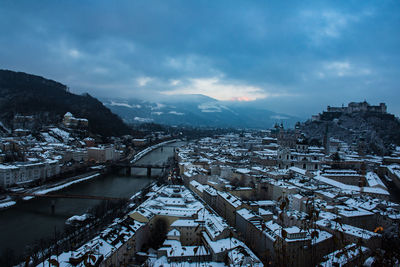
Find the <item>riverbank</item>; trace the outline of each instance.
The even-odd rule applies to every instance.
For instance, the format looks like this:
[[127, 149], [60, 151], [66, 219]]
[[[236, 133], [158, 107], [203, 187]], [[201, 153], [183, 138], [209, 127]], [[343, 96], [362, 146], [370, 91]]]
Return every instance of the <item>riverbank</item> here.
[[147, 154], [155, 149], [156, 149], [167, 144], [179, 141], [178, 139], [172, 139], [174, 140], [170, 140], [162, 142], [152, 146], [148, 147], [145, 149], [139, 152], [134, 156], [132, 160], [130, 160], [130, 163], [134, 163], [140, 159]]
[[[68, 182], [62, 184], [57, 186], [51, 187], [46, 189], [38, 190], [29, 193], [36, 194], [45, 194], [63, 189], [68, 187], [74, 184], [82, 182], [100, 176], [100, 173], [95, 173], [97, 174], [89, 175], [89, 176], [78, 179]], [[34, 198], [34, 196], [27, 196], [22, 198], [24, 199], [22, 200], [30, 200]]]
[[[147, 200], [149, 196], [141, 196], [145, 193], [146, 194], [154, 187], [158, 188], [155, 182], [151, 182], [139, 191], [123, 202], [115, 203], [112, 207], [108, 206], [101, 216], [88, 215], [88, 214], [73, 217], [81, 221], [76, 224], [68, 224], [67, 230], [59, 234], [56, 247], [58, 251], [67, 251], [76, 250], [86, 244], [91, 244], [93, 240], [97, 240], [102, 238], [101, 232], [102, 233], [116, 230], [115, 226], [117, 222], [122, 222], [129, 214], [146, 200]], [[35, 266], [41, 266], [46, 259], [48, 259], [48, 252], [56, 249], [55, 245], [50, 242], [48, 247], [39, 248], [36, 253], [38, 256], [35, 260], [30, 262]], [[22, 262], [18, 264], [14, 267], [22, 267], [26, 264]], [[69, 256], [65, 261], [61, 260], [59, 262], [65, 262], [69, 260]], [[67, 221], [71, 219], [71, 216]], [[62, 254], [60, 258], [62, 259]]]
[[[15, 264], [24, 260], [29, 255], [34, 255], [34, 252], [41, 247], [44, 248], [54, 243], [54, 237], [57, 232], [57, 239], [62, 239], [59, 234], [64, 233], [66, 228], [65, 221], [75, 215], [81, 215], [86, 213], [101, 214], [105, 210], [109, 210], [109, 204], [118, 203], [93, 199], [67, 198], [47, 198], [38, 197], [28, 201], [20, 201], [14, 206], [0, 212], [0, 231], [2, 234], [2, 242], [0, 242], [0, 258], [5, 258], [14, 255], [15, 260], [9, 261]], [[136, 177], [121, 175], [109, 166], [107, 166], [101, 170], [95, 170], [89, 175], [80, 176], [79, 179], [98, 173], [103, 174], [89, 180], [74, 184], [66, 188], [47, 194], [54, 194], [78, 196], [101, 196], [113, 198], [130, 199], [128, 205], [134, 207], [146, 198], [149, 184], [155, 182], [154, 179], [145, 176], [141, 177]], [[180, 142], [169, 144], [169, 141], [164, 149], [159, 148], [161, 145], [152, 148], [154, 150], [143, 156], [138, 162], [144, 164], [152, 162], [162, 163], [175, 154], [173, 148], [182, 144]], [[93, 231], [83, 231], [79, 236], [84, 235], [84, 239], [97, 231], [97, 225]], [[29, 189], [33, 191], [44, 190], [51, 188], [49, 187], [39, 187]], [[56, 185], [54, 180], [51, 187], [61, 185], [61, 183]], [[62, 184], [73, 181], [71, 179], [66, 182], [64, 178]], [[70, 239], [76, 245], [78, 240]], [[0, 259], [0, 266], [7, 266], [2, 263]], [[56, 207], [53, 212], [52, 206]]]
[[[90, 172], [85, 174], [66, 179], [62, 181], [56, 182], [58, 183], [48, 185], [44, 185], [26, 190], [21, 191], [20, 193], [41, 194], [45, 194], [63, 189], [72, 185], [78, 183], [97, 177], [102, 174]], [[141, 151], [136, 154], [130, 162], [133, 163], [139, 160], [144, 156], [154, 150], [167, 144], [177, 142], [177, 138], [172, 140], [168, 140], [152, 146], [148, 147]], [[7, 209], [17, 204], [11, 197], [7, 197], [0, 202], [0, 210]], [[31, 200], [35, 198], [34, 196], [26, 196], [22, 198], [25, 201]]]
[[0, 210], [8, 208], [14, 206], [16, 203], [17, 202], [10, 199], [12, 198], [7, 198], [6, 201], [5, 201], [1, 203], [0, 204]]
[[[92, 179], [101, 175], [100, 173], [96, 172], [91, 172], [85, 174], [72, 177], [52, 184], [48, 184], [24, 190], [17, 190], [16, 193], [41, 194], [45, 194], [63, 189], [77, 183]], [[7, 209], [17, 204], [18, 203], [8, 196], [0, 204], [0, 210]], [[36, 198], [33, 196], [26, 196], [22, 198], [25, 202], [26, 201]]]

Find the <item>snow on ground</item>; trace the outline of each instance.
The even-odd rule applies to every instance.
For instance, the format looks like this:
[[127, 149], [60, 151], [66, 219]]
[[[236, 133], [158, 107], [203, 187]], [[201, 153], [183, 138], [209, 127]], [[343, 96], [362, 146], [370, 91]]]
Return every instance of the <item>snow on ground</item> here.
[[148, 118], [134, 117], [134, 120], [140, 122], [151, 122], [154, 120], [150, 118]]
[[[96, 173], [96, 174], [81, 178], [64, 184], [46, 189], [35, 191], [32, 193], [37, 194], [46, 194], [50, 192], [57, 191], [63, 189], [72, 185], [78, 183], [94, 178], [100, 175], [100, 173]], [[23, 200], [29, 200], [35, 198], [32, 196], [26, 196], [28, 197], [24, 197]]]
[[41, 136], [45, 139], [46, 142], [51, 143], [59, 143], [59, 140], [49, 135], [49, 133], [44, 132], [40, 134], [42, 135]]
[[67, 224], [71, 224], [75, 222], [82, 222], [88, 219], [92, 215], [84, 213], [86, 214], [80, 215], [76, 215], [71, 217], [66, 220], [66, 222]]
[[7, 201], [9, 202], [0, 203], [0, 209], [7, 208], [12, 206], [16, 204], [16, 202], [14, 201]]
[[153, 107], [152, 105], [151, 110], [158, 110], [165, 107], [167, 105], [159, 103], [153, 103], [157, 106]]
[[70, 133], [65, 131], [58, 128], [51, 128], [50, 131], [54, 134], [62, 138], [64, 142], [68, 142], [70, 137]]
[[126, 103], [122, 103], [111, 101], [112, 102], [108, 105], [113, 106], [120, 106], [129, 108], [133, 108], [134, 107]]
[[270, 116], [271, 119], [282, 120], [290, 119], [289, 118], [289, 117], [278, 115], [274, 115]]
[[140, 197], [141, 191], [138, 191], [138, 192], [131, 196], [130, 199], [131, 200], [132, 200], [138, 197], [139, 195]]
[[183, 115], [185, 114], [180, 112], [174, 111], [170, 111], [169, 114], [178, 115]]
[[209, 102], [211, 103], [205, 103], [198, 105], [198, 109], [202, 110], [200, 111], [203, 112], [207, 113], [214, 112], [222, 112], [222, 110], [221, 106], [217, 103]]
[[132, 160], [131, 159], [131, 163], [133, 163], [135, 162], [151, 151], [157, 148], [166, 144], [171, 143], [177, 141], [176, 139], [172, 140], [171, 140], [160, 143], [147, 148], [143, 150], [136, 154]]

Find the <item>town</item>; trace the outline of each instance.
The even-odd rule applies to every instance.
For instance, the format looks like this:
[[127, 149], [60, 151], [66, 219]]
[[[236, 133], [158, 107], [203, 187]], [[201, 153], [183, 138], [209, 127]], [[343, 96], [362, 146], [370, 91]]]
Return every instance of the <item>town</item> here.
[[[150, 185], [130, 198], [123, 214], [85, 243], [59, 254], [42, 254], [40, 266], [88, 266], [135, 266], [142, 264], [146, 266], [195, 266], [269, 266], [351, 266], [358, 265], [371, 266], [379, 262], [391, 265], [397, 262], [400, 209], [399, 199], [400, 183], [400, 147], [396, 147], [390, 156], [382, 156], [359, 153], [359, 146], [353, 146], [335, 138], [325, 136], [322, 146], [310, 144], [310, 137], [305, 136], [299, 129], [286, 129], [280, 124], [269, 130], [242, 131], [216, 135], [192, 140], [174, 150], [175, 166], [168, 175]], [[34, 155], [42, 155], [42, 163], [1, 164], [4, 189], [12, 185], [21, 187], [32, 180], [43, 179], [43, 173], [50, 177], [61, 172], [65, 158], [74, 159], [74, 165], [93, 161], [96, 165], [118, 160], [125, 155], [132, 158], [135, 154], [126, 155], [125, 147], [115, 142], [111, 145], [95, 146], [93, 141], [87, 138], [79, 142], [77, 146], [67, 146], [72, 138], [59, 128], [50, 128], [48, 132], [40, 133], [50, 142], [33, 145], [24, 149], [26, 159], [33, 161]], [[86, 120], [72, 118], [72, 114], [66, 114], [62, 123], [67, 127], [75, 127]], [[130, 140], [140, 147], [146, 139], [138, 140]], [[38, 171], [53, 166], [54, 170]]]
[[[153, 132], [141, 138], [133, 138], [130, 134], [104, 141], [102, 136], [96, 135], [90, 136], [88, 129], [88, 120], [84, 118], [76, 118], [68, 111], [59, 124], [42, 127], [34, 134], [32, 133], [38, 122], [33, 116], [16, 115], [13, 120], [13, 130], [8, 129], [4, 125], [0, 125], [5, 134], [0, 140], [0, 191], [8, 190], [21, 192], [40, 192], [49, 188], [58, 188], [67, 182], [77, 182], [99, 171], [104, 172], [109, 171], [113, 164], [132, 158], [133, 156], [140, 157], [139, 152], [149, 146], [172, 140], [173, 136], [164, 132]], [[0, 201], [0, 209], [9, 207], [16, 204], [14, 200], [3, 195]]]
[[400, 266], [400, 45], [400, 6], [397, 1], [184, 1], [180, 0], [168, 1], [82, 1], [0, 1], [0, 189], [0, 267], [183, 267], [240, 266], [303, 267]]

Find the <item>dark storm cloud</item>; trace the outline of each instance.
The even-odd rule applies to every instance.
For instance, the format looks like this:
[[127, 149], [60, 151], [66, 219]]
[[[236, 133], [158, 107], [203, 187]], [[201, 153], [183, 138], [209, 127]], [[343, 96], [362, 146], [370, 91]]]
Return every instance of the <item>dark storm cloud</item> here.
[[390, 111], [400, 114], [400, 106], [395, 99], [399, 97], [399, 61], [400, 33], [399, 4], [395, 1], [337, 1], [329, 3], [320, 1], [76, 1], [1, 1], [0, 6], [0, 57], [1, 67], [38, 74], [66, 83], [74, 91], [81, 92], [86, 91], [97, 96], [149, 97], [161, 92], [165, 94], [198, 92], [225, 99], [255, 100], [277, 111], [303, 115], [318, 112], [327, 105], [338, 105], [352, 101], [366, 100], [374, 104], [381, 101], [388, 102]]

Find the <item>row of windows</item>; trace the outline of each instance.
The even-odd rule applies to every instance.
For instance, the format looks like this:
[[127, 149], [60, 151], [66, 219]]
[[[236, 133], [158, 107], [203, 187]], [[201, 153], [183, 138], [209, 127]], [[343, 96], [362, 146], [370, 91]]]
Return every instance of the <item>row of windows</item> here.
[[[286, 155], [286, 159], [289, 160], [289, 158], [292, 160], [296, 159], [297, 161], [298, 159], [298, 157], [292, 156]], [[305, 161], [307, 161], [310, 160], [306, 157], [304, 157], [300, 160]], [[313, 155], [312, 160], [318, 160], [318, 159], [315, 155], [314, 157]], [[279, 159], [282, 159], [282, 157], [280, 154]]]
[[[303, 164], [302, 169], [307, 169], [307, 165], [305, 164]], [[315, 170], [318, 170], [318, 164], [315, 164], [314, 167]], [[287, 165], [285, 165], [285, 168], [287, 169], [290, 167]], [[281, 164], [277, 165], [280, 167], [278, 168], [282, 168], [282, 165]], [[294, 165], [294, 163], [290, 163], [292, 164], [289, 166], [293, 167]]]

